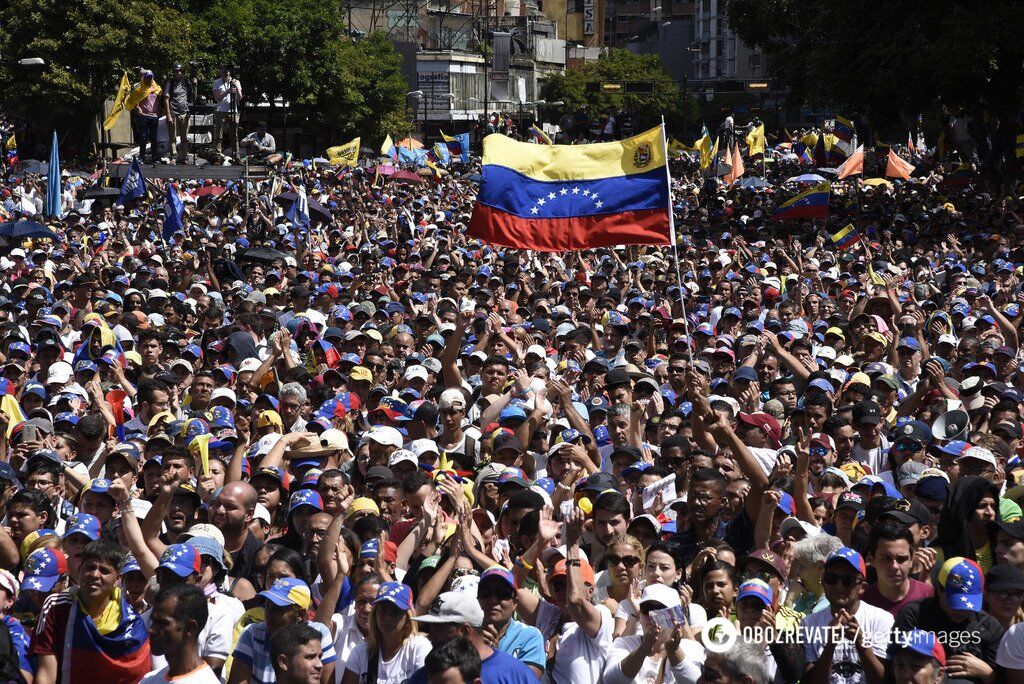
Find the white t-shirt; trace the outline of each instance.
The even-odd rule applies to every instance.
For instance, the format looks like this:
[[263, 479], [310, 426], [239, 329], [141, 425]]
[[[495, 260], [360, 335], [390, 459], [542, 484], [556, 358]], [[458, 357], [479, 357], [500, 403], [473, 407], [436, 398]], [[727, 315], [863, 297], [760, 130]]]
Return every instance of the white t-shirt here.
[[[895, 620], [894, 616], [889, 612], [860, 601], [855, 617], [867, 643], [878, 658], [885, 659], [890, 636]], [[864, 684], [867, 680], [855, 643], [843, 638], [835, 648], [828, 680], [829, 684]], [[819, 659], [831, 632], [829, 625], [833, 617], [830, 609], [823, 609], [807, 616], [800, 622], [800, 629], [804, 630], [803, 640], [806, 662], [813, 663]]]
[[601, 616], [601, 624], [596, 636], [592, 638], [585, 633], [577, 622], [569, 622], [564, 625], [557, 639], [557, 647], [552, 674], [552, 681], [562, 684], [591, 684], [600, 681], [609, 649], [613, 641], [614, 621], [609, 610], [603, 606], [595, 606]]
[[883, 435], [880, 438], [880, 447], [873, 449], [865, 449], [858, 444], [855, 445], [852, 450], [852, 455], [855, 460], [871, 468], [872, 474], [879, 475], [883, 472], [889, 469], [887, 457], [888, 450], [890, 445], [887, 439]]
[[[614, 640], [609, 652], [602, 679], [603, 684], [628, 684], [634, 682], [655, 682], [663, 662], [649, 657], [645, 658], [639, 672], [635, 678], [627, 678], [621, 671], [621, 661], [639, 648], [642, 636], [624, 636]], [[676, 667], [666, 662], [663, 680], [664, 684], [692, 682], [700, 678], [705, 657], [704, 649], [696, 640], [684, 639], [679, 643], [685, 658]]]
[[209, 665], [204, 662], [201, 666], [186, 674], [173, 677], [168, 677], [168, 666], [165, 665], [147, 674], [140, 680], [140, 684], [220, 684], [220, 680]]
[[[240, 605], [240, 601], [231, 597], [218, 596], [216, 602], [207, 602], [208, 612], [208, 619], [198, 638], [200, 657], [205, 658], [211, 657], [226, 660], [232, 651], [233, 629], [240, 615], [236, 616], [233, 604], [223, 599], [231, 598]], [[153, 654], [151, 657], [154, 670], [158, 670], [167, 666], [167, 662], [164, 656]], [[142, 615], [144, 623], [148, 630], [151, 626], [152, 609]]]
[[[389, 661], [379, 660], [377, 684], [403, 684], [410, 678], [413, 673], [424, 665], [426, 655], [431, 651], [432, 647], [428, 638], [423, 635], [417, 634], [407, 638], [394, 657]], [[355, 648], [344, 668], [359, 675], [360, 684], [366, 684], [366, 675], [368, 667], [368, 645], [364, 642]]]
[[353, 602], [346, 610], [344, 614], [335, 613], [332, 617], [332, 623], [335, 633], [335, 648], [340, 666], [335, 667], [335, 680], [337, 684], [341, 684], [348, 662], [353, 653], [358, 646], [366, 643], [366, 639], [359, 630], [355, 620], [355, 606]]
[[1009, 627], [1000, 643], [995, 662], [1001, 667], [1012, 670], [1024, 670], [1024, 623], [1017, 623]]
[[[698, 629], [702, 628], [707, 623], [707, 614], [705, 608], [699, 604], [691, 601], [684, 612], [689, 626]], [[628, 601], [621, 601], [615, 615], [615, 619], [630, 619], [636, 617], [632, 603]], [[642, 625], [637, 621], [636, 635], [643, 635]]]

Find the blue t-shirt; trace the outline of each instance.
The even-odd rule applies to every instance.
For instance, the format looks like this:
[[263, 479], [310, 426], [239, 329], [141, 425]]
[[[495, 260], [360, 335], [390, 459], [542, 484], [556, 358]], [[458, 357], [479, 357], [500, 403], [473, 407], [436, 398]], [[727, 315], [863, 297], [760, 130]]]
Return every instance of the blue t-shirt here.
[[[491, 655], [482, 661], [481, 676], [481, 681], [487, 684], [537, 684], [537, 677], [529, 667], [501, 650], [494, 649]], [[425, 667], [416, 671], [409, 680], [409, 684], [427, 684], [428, 680]]]
[[498, 649], [519, 661], [539, 667], [543, 671], [546, 665], [546, 656], [542, 633], [535, 627], [526, 625], [512, 618], [498, 645]]

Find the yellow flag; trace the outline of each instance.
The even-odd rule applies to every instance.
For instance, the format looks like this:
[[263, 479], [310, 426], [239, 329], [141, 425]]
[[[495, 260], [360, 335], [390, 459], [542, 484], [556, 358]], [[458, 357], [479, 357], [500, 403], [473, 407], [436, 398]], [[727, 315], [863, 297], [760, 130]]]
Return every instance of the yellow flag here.
[[702, 171], [709, 167], [711, 162], [712, 142], [709, 134], [705, 127], [703, 136], [699, 140], [695, 142], [694, 146], [700, 153], [700, 167]]
[[816, 133], [810, 132], [801, 137], [800, 140], [807, 148], [812, 149], [817, 145], [818, 136]]
[[9, 438], [15, 426], [20, 423], [25, 421], [26, 417], [15, 397], [9, 394], [5, 394], [0, 399], [0, 410], [8, 417], [7, 436]]
[[867, 262], [867, 269], [869, 274], [870, 282], [875, 285], [885, 285], [885, 281], [881, 277], [877, 275], [873, 269], [870, 259]]
[[353, 167], [357, 165], [359, 151], [362, 138], [358, 137], [343, 145], [327, 148], [326, 154], [332, 166], [346, 166]]
[[392, 138], [389, 133], [386, 138], [381, 147], [380, 151], [381, 155], [388, 156], [393, 153], [391, 151], [395, 146]]
[[12, 134], [9, 138], [6, 143], [6, 150], [13, 150], [17, 148], [17, 144], [15, 134]]
[[448, 142], [457, 142], [458, 140], [457, 138], [449, 136], [442, 131], [441, 130], [441, 134], [443, 141]]
[[144, 99], [152, 94], [161, 94], [162, 88], [153, 79], [148, 88], [141, 83], [130, 92], [123, 107], [128, 110], [134, 109]]
[[765, 151], [765, 134], [764, 125], [762, 124], [750, 131], [746, 137], [745, 141], [748, 147], [748, 153], [751, 157], [759, 154], [763, 155]]
[[719, 150], [719, 138], [716, 137], [714, 144], [712, 148], [709, 153], [706, 164], [704, 163], [703, 154], [702, 157], [702, 170], [707, 168], [716, 162]]
[[107, 130], [111, 129], [116, 123], [126, 107], [127, 102], [131, 87], [127, 72], [123, 72], [122, 78], [115, 98], [111, 113], [105, 120], [102, 127]]
[[188, 448], [194, 457], [198, 458], [201, 468], [201, 472], [204, 477], [210, 477], [209, 450], [209, 444], [212, 438], [212, 434], [202, 434], [195, 436], [189, 444]]

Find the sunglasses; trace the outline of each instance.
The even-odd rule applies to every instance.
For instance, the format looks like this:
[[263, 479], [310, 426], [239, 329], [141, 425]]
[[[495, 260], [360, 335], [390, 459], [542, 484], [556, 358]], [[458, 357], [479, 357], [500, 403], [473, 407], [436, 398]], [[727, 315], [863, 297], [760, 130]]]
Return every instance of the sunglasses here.
[[744, 570], [740, 575], [740, 583], [745, 582], [753, 579], [757, 579], [766, 582], [770, 582], [776, 575], [766, 569], [756, 570], [755, 568], [750, 570]]
[[493, 598], [502, 601], [510, 600], [515, 596], [514, 592], [510, 587], [498, 588], [479, 587], [477, 593], [477, 597], [481, 599], [489, 599]]
[[810, 447], [810, 455], [817, 457], [823, 457], [827, 456], [830, 451], [828, 448], [820, 446]]
[[897, 451], [902, 453], [915, 452], [920, 451], [924, 449], [924, 445], [919, 442], [909, 440], [905, 440], [896, 443], [894, 446]]
[[638, 556], [620, 556], [613, 554], [608, 554], [606, 557], [607, 563], [610, 568], [618, 565], [621, 563], [627, 568], [633, 568], [642, 561]]
[[1020, 603], [1024, 603], [1024, 592], [1002, 591], [992, 591], [991, 594], [999, 600], [1004, 602], [1020, 604]]
[[859, 575], [847, 575], [830, 572], [825, 572], [822, 576], [822, 582], [829, 585], [842, 584], [843, 587], [850, 588], [860, 583], [862, 579]]

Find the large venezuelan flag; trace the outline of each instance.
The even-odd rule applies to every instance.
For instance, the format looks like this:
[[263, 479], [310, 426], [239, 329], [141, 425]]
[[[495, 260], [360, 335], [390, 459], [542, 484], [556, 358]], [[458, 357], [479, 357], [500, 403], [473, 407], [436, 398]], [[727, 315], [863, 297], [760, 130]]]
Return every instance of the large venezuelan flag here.
[[565, 251], [624, 244], [669, 244], [671, 214], [663, 128], [659, 127], [622, 141], [584, 145], [541, 145], [519, 142], [498, 134], [488, 135], [484, 141], [482, 183], [467, 234], [496, 245], [541, 251]]
[[69, 676], [66, 681], [94, 681], [106, 684], [135, 684], [152, 668], [148, 633], [142, 619], [127, 602], [122, 594], [113, 599], [120, 602], [120, 615], [113, 630], [102, 634], [96, 624], [75, 600], [71, 607], [68, 626], [70, 651], [66, 651], [61, 667]]
[[818, 219], [827, 217], [830, 189], [830, 185], [826, 182], [812, 188], [788, 200], [776, 208], [773, 218], [777, 220], [808, 219]]

